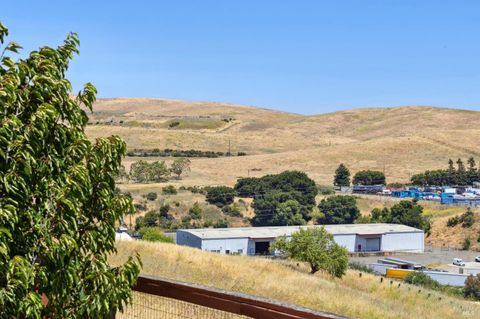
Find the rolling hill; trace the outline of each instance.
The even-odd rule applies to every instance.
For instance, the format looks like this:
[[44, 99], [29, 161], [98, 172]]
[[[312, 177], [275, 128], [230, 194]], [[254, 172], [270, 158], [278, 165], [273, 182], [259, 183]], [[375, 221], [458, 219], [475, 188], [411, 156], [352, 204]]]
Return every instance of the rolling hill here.
[[[389, 182], [407, 182], [411, 175], [424, 170], [445, 167], [449, 158], [480, 157], [480, 112], [423, 106], [357, 109], [311, 116], [306, 116], [247, 106], [207, 102], [193, 102], [163, 99], [119, 98], [115, 99], [101, 99], [96, 102], [86, 133], [92, 138], [116, 134], [125, 139], [129, 149], [141, 148], [146, 149], [195, 149], [207, 151], [228, 151], [230, 145], [232, 153], [246, 152], [248, 156], [192, 159], [192, 171], [181, 182], [185, 185], [233, 184], [239, 176], [258, 176], [290, 169], [305, 170], [318, 184], [331, 184], [333, 172], [340, 162], [346, 163], [353, 173], [361, 169], [375, 169], [385, 171]], [[138, 158], [127, 157], [124, 163], [127, 167]]]
[[349, 270], [342, 279], [335, 279], [323, 273], [309, 275], [307, 266], [293, 262], [248, 256], [235, 256], [212, 253], [188, 247], [159, 243], [151, 243], [140, 241], [121, 241], [117, 243], [118, 253], [109, 259], [114, 266], [123, 262], [130, 256], [140, 254], [143, 264], [142, 274], [162, 277], [261, 296], [347, 316], [353, 318], [397, 318], [478, 318], [479, 304], [434, 291], [403, 283], [380, 281], [378, 277], [365, 273], [360, 277], [357, 271]]

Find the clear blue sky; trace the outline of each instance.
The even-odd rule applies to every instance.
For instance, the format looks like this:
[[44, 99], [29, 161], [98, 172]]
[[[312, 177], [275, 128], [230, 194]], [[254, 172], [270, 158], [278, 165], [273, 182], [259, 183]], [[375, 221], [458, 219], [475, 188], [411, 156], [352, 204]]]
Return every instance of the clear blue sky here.
[[355, 107], [413, 105], [436, 105], [480, 110], [480, 1], [440, 0], [333, 0], [326, 1], [278, 0], [244, 0], [96, 1], [5, 1], [1, 6], [0, 19], [10, 30], [10, 39], [19, 42], [29, 51], [43, 45], [58, 45], [70, 30], [79, 33], [81, 41], [81, 53], [72, 63], [69, 76], [77, 90], [86, 82], [91, 81], [98, 87], [100, 97], [158, 97], [227, 102], [260, 106], [306, 114], [314, 114]]

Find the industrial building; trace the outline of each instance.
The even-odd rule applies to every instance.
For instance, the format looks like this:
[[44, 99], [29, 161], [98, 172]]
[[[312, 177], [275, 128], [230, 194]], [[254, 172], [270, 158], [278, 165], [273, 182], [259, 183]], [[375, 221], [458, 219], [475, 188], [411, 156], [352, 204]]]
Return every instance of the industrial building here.
[[[273, 227], [254, 227], [217, 229], [213, 228], [201, 229], [183, 229], [177, 230], [176, 237], [177, 244], [198, 248], [207, 251], [229, 254], [252, 255], [264, 255], [269, 254], [270, 244], [281, 236], [289, 237], [301, 228], [322, 226], [277, 226]], [[424, 232], [420, 229], [398, 224], [343, 224], [341, 225], [324, 225], [325, 229], [334, 236], [335, 241], [346, 248], [350, 252], [424, 252]]]

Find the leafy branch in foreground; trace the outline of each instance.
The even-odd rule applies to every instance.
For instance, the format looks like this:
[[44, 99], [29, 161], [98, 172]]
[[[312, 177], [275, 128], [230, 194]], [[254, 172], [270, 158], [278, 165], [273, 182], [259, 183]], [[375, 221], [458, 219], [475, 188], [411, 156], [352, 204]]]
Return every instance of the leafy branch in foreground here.
[[[44, 47], [30, 53], [27, 58], [15, 61], [10, 55], [15, 54], [21, 47], [15, 43], [3, 44], [8, 31], [0, 22], [0, 254], [0, 318], [98, 318], [123, 308], [131, 299], [131, 289], [140, 271], [140, 260], [130, 258], [122, 267], [111, 267], [107, 260], [108, 254], [115, 253], [115, 225], [123, 215], [134, 211], [131, 199], [115, 191], [114, 176], [118, 174], [126, 148], [125, 143], [117, 136], [95, 140], [95, 144], [86, 139], [85, 128], [88, 118], [85, 110], [92, 110], [97, 88], [88, 83], [74, 99], [71, 95], [72, 87], [65, 75], [73, 55], [78, 52], [79, 40], [76, 34], [70, 34], [59, 48]], [[42, 294], [49, 300], [47, 304], [41, 303]]]

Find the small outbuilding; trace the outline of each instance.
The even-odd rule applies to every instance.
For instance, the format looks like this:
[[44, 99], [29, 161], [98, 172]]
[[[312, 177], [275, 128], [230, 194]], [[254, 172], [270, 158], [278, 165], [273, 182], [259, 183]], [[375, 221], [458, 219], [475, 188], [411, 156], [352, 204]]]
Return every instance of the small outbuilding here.
[[[199, 248], [206, 251], [229, 254], [252, 255], [269, 255], [270, 244], [279, 237], [284, 236], [289, 237], [301, 228], [314, 227], [321, 227], [321, 225], [314, 226], [285, 226], [263, 227], [225, 228], [217, 229], [213, 228], [199, 229], [178, 229], [176, 235], [176, 244]], [[419, 253], [424, 251], [424, 234], [423, 230], [399, 224], [343, 224], [341, 225], [324, 225], [325, 229], [334, 236], [335, 241], [346, 248], [350, 252], [412, 252]]]

